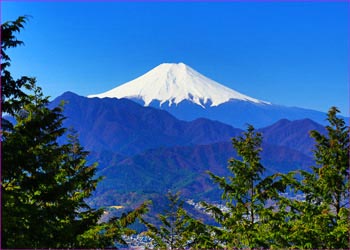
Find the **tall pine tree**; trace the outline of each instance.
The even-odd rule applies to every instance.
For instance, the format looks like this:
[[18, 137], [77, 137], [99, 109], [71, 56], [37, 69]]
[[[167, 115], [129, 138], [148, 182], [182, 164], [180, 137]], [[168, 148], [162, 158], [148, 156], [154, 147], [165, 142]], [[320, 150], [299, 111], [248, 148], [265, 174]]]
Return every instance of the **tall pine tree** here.
[[343, 119], [337, 116], [339, 112], [338, 108], [332, 107], [327, 114], [327, 119], [329, 123], [326, 127], [327, 134], [322, 134], [317, 131], [311, 131], [310, 134], [315, 140], [314, 158], [316, 163], [309, 171], [301, 170], [297, 170], [284, 174], [276, 174], [272, 186], [278, 186], [280, 191], [289, 193], [289, 196], [281, 195], [277, 195], [276, 202], [277, 210], [268, 212], [269, 219], [267, 225], [267, 230], [271, 244], [277, 247], [305, 248], [322, 249], [330, 248], [340, 249], [349, 248], [350, 217], [349, 200], [350, 200], [349, 193], [349, 145], [349, 128], [345, 123]]
[[343, 119], [336, 115], [340, 112], [337, 108], [331, 107], [327, 115], [327, 119], [329, 123], [326, 127], [327, 134], [322, 134], [317, 131], [311, 131], [311, 135], [316, 141], [314, 156], [316, 163], [311, 172], [303, 171], [299, 171], [301, 180], [294, 178], [291, 186], [305, 195], [305, 201], [295, 201], [290, 204], [295, 208], [296, 218], [294, 228], [298, 225], [299, 229], [294, 232], [294, 245], [298, 247], [323, 248], [344, 248], [349, 247], [350, 217], [349, 209], [350, 205], [349, 186], [349, 162], [350, 149], [349, 128], [345, 123]]
[[48, 100], [42, 96], [40, 88], [36, 88], [33, 95], [28, 96], [30, 103], [24, 105], [20, 111], [15, 115], [16, 123], [11, 131], [4, 132], [3, 151], [3, 174], [2, 178], [3, 186], [3, 241], [5, 247], [17, 247], [21, 248], [32, 247], [74, 247], [76, 235], [81, 234], [91, 226], [96, 224], [103, 211], [93, 210], [86, 204], [85, 200], [96, 187], [98, 180], [94, 179], [96, 165], [86, 165], [86, 154], [75, 140], [62, 146], [58, 144], [57, 139], [64, 135], [65, 130], [62, 126], [63, 117], [61, 113], [61, 106], [51, 110], [47, 106]]
[[264, 189], [266, 180], [262, 177], [265, 169], [260, 162], [260, 158], [262, 135], [254, 130], [253, 126], [249, 126], [244, 135], [237, 138], [232, 139], [234, 147], [241, 158], [232, 158], [229, 162], [228, 168], [233, 175], [227, 178], [217, 176], [210, 172], [209, 173], [214, 182], [218, 184], [223, 191], [222, 199], [225, 201], [226, 210], [216, 206], [203, 203], [203, 204], [221, 226], [221, 232], [217, 235], [217, 239], [226, 247], [236, 247], [240, 248], [253, 247], [269, 247], [259, 232], [262, 222], [262, 217], [267, 197]]
[[[23, 77], [15, 81], [8, 70], [10, 63], [10, 57], [5, 53], [7, 49], [23, 43], [15, 38], [15, 33], [19, 32], [27, 18], [21, 17], [15, 21], [5, 23], [1, 26], [2, 44], [1, 56], [4, 61], [1, 71], [2, 93], [2, 106], [4, 111], [15, 119], [15, 123], [11, 124], [2, 118], [4, 126], [2, 137], [2, 174], [1, 178], [2, 208], [2, 236], [1, 243], [3, 248], [82, 248], [86, 247], [97, 248], [113, 247], [116, 241], [123, 242], [122, 234], [134, 233], [126, 227], [135, 221], [139, 216], [147, 211], [147, 205], [143, 204], [137, 209], [126, 214], [119, 218], [112, 218], [109, 222], [99, 223], [103, 210], [90, 208], [85, 199], [90, 197], [95, 189], [99, 179], [95, 178], [96, 164], [88, 164], [86, 158], [88, 154], [79, 143], [77, 136], [73, 134], [68, 134], [62, 123], [65, 118], [62, 114], [63, 105], [56, 107], [52, 109], [48, 107], [49, 101], [43, 94], [40, 87], [36, 86], [35, 78]], [[57, 139], [68, 137], [65, 143], [59, 144]]]

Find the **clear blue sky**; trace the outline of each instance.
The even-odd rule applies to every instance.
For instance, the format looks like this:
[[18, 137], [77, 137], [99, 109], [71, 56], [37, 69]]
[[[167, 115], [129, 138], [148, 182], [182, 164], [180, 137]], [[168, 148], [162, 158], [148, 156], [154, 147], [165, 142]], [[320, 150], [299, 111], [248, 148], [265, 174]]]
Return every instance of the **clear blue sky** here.
[[66, 91], [72, 91], [81, 95], [100, 93], [110, 89], [135, 78], [164, 62], [183, 62], [210, 78], [252, 97], [287, 106], [295, 106], [325, 111], [331, 106], [338, 106], [344, 115], [349, 115], [349, 2], [211, 2], [204, 3], [192, 2], [103, 2], [31, 2], [1, 1], [1, 8], [2, 21], [13, 20], [20, 15], [28, 15], [32, 16], [19, 38], [25, 42], [25, 46], [11, 50], [12, 70], [15, 75], [28, 75], [36, 77], [45, 94], [55, 97]]

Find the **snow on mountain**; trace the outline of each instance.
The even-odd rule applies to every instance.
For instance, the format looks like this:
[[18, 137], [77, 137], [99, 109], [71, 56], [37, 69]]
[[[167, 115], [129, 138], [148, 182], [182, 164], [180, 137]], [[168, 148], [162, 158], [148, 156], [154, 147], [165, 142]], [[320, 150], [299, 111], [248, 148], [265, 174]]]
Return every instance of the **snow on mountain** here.
[[261, 101], [251, 97], [247, 96], [218, 83], [206, 77], [183, 63], [174, 64], [172, 63], [163, 63], [141, 76], [135, 79], [106, 92], [100, 94], [90, 95], [88, 97], [96, 97], [103, 98], [107, 97], [114, 98], [125, 98], [142, 100], [145, 106], [149, 106], [152, 101], [159, 101], [160, 106], [167, 102], [169, 106], [176, 103], [176, 105], [185, 100], [195, 103], [204, 108], [207, 105], [213, 107], [232, 100], [246, 101], [258, 104], [270, 104], [267, 102]]

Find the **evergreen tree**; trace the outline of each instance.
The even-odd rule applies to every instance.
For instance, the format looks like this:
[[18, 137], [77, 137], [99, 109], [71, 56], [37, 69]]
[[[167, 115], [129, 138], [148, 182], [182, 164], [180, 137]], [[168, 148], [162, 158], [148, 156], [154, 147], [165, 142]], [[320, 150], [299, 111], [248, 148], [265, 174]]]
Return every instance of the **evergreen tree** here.
[[311, 175], [306, 172], [302, 172], [304, 178], [303, 182], [304, 186], [303, 190], [306, 195], [306, 202], [318, 205], [323, 208], [319, 216], [321, 225], [327, 226], [320, 230], [325, 237], [321, 237], [321, 243], [320, 247], [335, 248], [343, 248], [350, 247], [349, 243], [350, 235], [350, 194], [349, 185], [350, 171], [349, 167], [350, 159], [350, 146], [349, 129], [342, 118], [337, 117], [339, 110], [335, 107], [331, 107], [327, 115], [327, 120], [330, 124], [326, 126], [327, 135], [323, 135], [317, 131], [311, 131], [311, 136], [316, 140], [316, 147], [314, 154], [317, 166], [313, 167]]
[[[116, 217], [105, 223], [100, 223], [99, 219], [104, 211], [100, 209], [95, 210], [86, 203], [86, 199], [90, 197], [100, 179], [95, 178], [96, 164], [88, 164], [86, 158], [88, 154], [81, 146], [75, 134], [67, 134], [66, 129], [62, 127], [62, 123], [65, 118], [62, 114], [63, 105], [50, 109], [48, 98], [43, 95], [41, 88], [36, 86], [34, 78], [22, 78], [18, 81], [13, 80], [7, 68], [11, 59], [4, 53], [7, 48], [14, 47], [22, 43], [16, 39], [13, 33], [19, 31], [26, 19], [21, 16], [16, 22], [8, 22], [1, 26], [2, 34], [2, 56], [5, 60], [5, 64], [1, 71], [1, 77], [5, 84], [2, 88], [2, 104], [6, 112], [12, 115], [15, 120], [15, 124], [7, 126], [2, 135], [2, 174], [1, 178], [2, 210], [2, 236], [1, 243], [3, 248], [78, 248], [87, 247], [98, 248], [113, 247], [116, 241], [124, 242], [121, 235], [134, 232], [126, 227], [136, 220], [139, 216], [147, 211], [147, 205], [143, 204], [137, 209], [126, 214], [119, 218]], [[59, 144], [57, 139], [68, 136], [66, 144]]]
[[[1, 111], [9, 114], [13, 116], [15, 112], [19, 111], [24, 103], [28, 103], [27, 97], [26, 90], [31, 90], [34, 86], [34, 79], [27, 76], [23, 76], [20, 78], [15, 80], [8, 69], [11, 64], [11, 60], [9, 56], [6, 52], [9, 48], [13, 48], [23, 44], [24, 43], [16, 38], [16, 33], [20, 32], [24, 25], [29, 18], [26, 16], [21, 16], [15, 21], [4, 22], [1, 26]], [[3, 123], [4, 128], [11, 124], [5, 122], [5, 124]]]
[[209, 173], [214, 182], [219, 184], [219, 186], [223, 191], [222, 199], [226, 202], [227, 211], [215, 206], [204, 203], [203, 204], [221, 226], [221, 233], [217, 234], [218, 240], [222, 242], [226, 247], [236, 247], [240, 248], [253, 247], [268, 247], [268, 244], [265, 242], [264, 233], [259, 233], [262, 227], [264, 210], [267, 197], [265, 188], [267, 181], [261, 177], [265, 169], [260, 162], [260, 158], [262, 135], [254, 130], [253, 126], [248, 126], [247, 132], [242, 136], [232, 139], [233, 145], [241, 159], [230, 159], [228, 168], [233, 173], [228, 179], [217, 176], [210, 172]]
[[328, 134], [324, 135], [315, 130], [310, 132], [316, 143], [314, 154], [317, 165], [312, 167], [310, 171], [297, 170], [284, 174], [278, 173], [262, 179], [264, 168], [260, 163], [260, 154], [261, 135], [250, 126], [243, 136], [233, 140], [233, 145], [241, 159], [231, 159], [228, 167], [233, 175], [228, 178], [222, 177], [209, 173], [212, 178], [223, 190], [222, 198], [226, 203], [226, 210], [204, 203], [203, 204], [221, 226], [220, 231], [216, 231], [213, 240], [219, 240], [225, 247], [244, 248], [331, 248], [349, 248], [350, 217], [349, 202], [349, 142], [349, 128], [341, 118], [337, 117], [338, 109], [332, 106], [327, 115], [329, 124], [326, 128]]
[[[329, 248], [349, 248], [350, 217], [349, 202], [349, 127], [346, 126], [343, 119], [337, 117], [338, 109], [332, 107], [329, 111], [327, 117], [329, 124], [326, 126], [327, 134], [324, 135], [317, 131], [311, 131], [310, 134], [315, 139], [315, 143], [314, 157], [317, 165], [312, 167], [310, 171], [297, 170], [286, 174], [278, 174], [275, 179], [273, 185], [278, 186], [281, 191], [289, 193], [289, 196], [278, 196], [276, 205], [278, 209], [269, 213], [269, 225], [268, 230], [272, 244], [279, 247], [306, 248], [322, 249]], [[298, 193], [299, 197], [295, 197]]]
[[[327, 117], [329, 123], [326, 127], [328, 135], [324, 135], [316, 131], [311, 131], [311, 136], [316, 140], [316, 148], [314, 152], [316, 162], [318, 166], [313, 167], [314, 178], [309, 179], [305, 179], [305, 183], [310, 186], [311, 190], [305, 190], [308, 200], [312, 201], [318, 204], [322, 202], [328, 203], [331, 207], [335, 214], [339, 214], [341, 209], [349, 206], [349, 158], [350, 152], [349, 127], [345, 125], [344, 120], [336, 116], [339, 111], [336, 107], [332, 107], [329, 111]], [[303, 175], [307, 175], [304, 171]]]
[[47, 98], [43, 98], [40, 88], [36, 88], [33, 95], [28, 96], [30, 103], [23, 106], [19, 113], [15, 115], [16, 123], [11, 131], [4, 132], [3, 169], [3, 243], [8, 246], [24, 248], [29, 247], [73, 247], [74, 241], [73, 237], [84, 232], [86, 228], [97, 223], [102, 211], [93, 211], [83, 200], [88, 197], [95, 188], [98, 180], [93, 178], [96, 170], [96, 165], [87, 166], [85, 158], [87, 153], [83, 151], [77, 142], [59, 145], [56, 140], [65, 133], [62, 123], [63, 119], [60, 106], [51, 110], [47, 106], [48, 102]]
[[302, 230], [294, 233], [295, 237], [295, 245], [299, 247], [322, 248], [344, 248], [349, 247], [349, 233], [350, 229], [349, 210], [349, 156], [350, 152], [349, 129], [342, 118], [337, 117], [338, 109], [332, 106], [327, 115], [327, 119], [330, 124], [326, 126], [327, 134], [323, 135], [317, 131], [311, 131], [311, 135], [315, 140], [316, 144], [314, 152], [314, 157], [317, 165], [312, 167], [312, 172], [303, 171], [299, 171], [301, 178], [299, 183], [295, 177], [293, 188], [302, 192], [305, 196], [305, 202], [294, 201], [294, 205], [298, 219], [294, 221]]

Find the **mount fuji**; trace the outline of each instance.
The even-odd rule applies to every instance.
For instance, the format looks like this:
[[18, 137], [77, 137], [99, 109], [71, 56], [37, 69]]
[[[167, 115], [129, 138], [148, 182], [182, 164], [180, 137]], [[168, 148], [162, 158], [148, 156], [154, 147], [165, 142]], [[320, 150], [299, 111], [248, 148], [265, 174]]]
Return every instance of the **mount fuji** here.
[[104, 93], [96, 95], [91, 95], [88, 97], [101, 97], [99, 98], [110, 97], [125, 98], [142, 100], [144, 105], [148, 106], [154, 101], [160, 101], [160, 107], [165, 106], [166, 102], [168, 106], [177, 105], [184, 101], [188, 101], [198, 105], [205, 109], [208, 105], [211, 107], [220, 105], [231, 100], [249, 101], [255, 103], [267, 103], [242, 94], [236, 91], [226, 87], [206, 77], [183, 63], [175, 64], [163, 63], [145, 74], [133, 80]]
[[104, 93], [87, 97], [79, 96], [68, 91], [50, 102], [51, 107], [55, 107], [64, 102], [64, 117], [63, 126], [67, 128], [73, 127], [77, 131], [81, 143], [90, 153], [89, 162], [99, 162], [97, 176], [105, 176], [91, 200], [91, 205], [97, 208], [118, 204], [126, 208], [117, 212], [125, 212], [131, 207], [138, 205], [140, 201], [152, 199], [158, 208], [165, 204], [161, 197], [169, 190], [180, 191], [185, 199], [213, 201], [220, 199], [221, 192], [212, 182], [206, 172], [208, 170], [218, 175], [228, 176], [227, 159], [238, 156], [231, 146], [230, 138], [240, 136], [246, 123], [254, 125], [264, 136], [262, 158], [262, 163], [270, 173], [283, 172], [298, 169], [308, 170], [308, 167], [314, 165], [311, 151], [314, 147], [314, 140], [307, 135], [310, 130], [324, 131], [323, 126], [307, 118], [324, 121], [326, 115], [320, 112], [280, 106], [248, 96], [226, 87], [202, 75], [185, 64], [162, 64], [139, 78]]
[[257, 127], [262, 127], [267, 126], [281, 119], [297, 120], [307, 118], [323, 124], [325, 115], [324, 113], [317, 111], [293, 107], [289, 107], [272, 104], [269, 102], [250, 97], [210, 79], [183, 63], [163, 63], [141, 76], [133, 80], [123, 84], [104, 93], [89, 95], [88, 98], [126, 98], [143, 105], [165, 110], [182, 120], [190, 121], [199, 118], [206, 118], [219, 121], [242, 129], [247, 124], [251, 124]]

